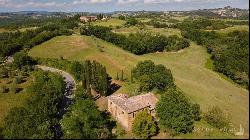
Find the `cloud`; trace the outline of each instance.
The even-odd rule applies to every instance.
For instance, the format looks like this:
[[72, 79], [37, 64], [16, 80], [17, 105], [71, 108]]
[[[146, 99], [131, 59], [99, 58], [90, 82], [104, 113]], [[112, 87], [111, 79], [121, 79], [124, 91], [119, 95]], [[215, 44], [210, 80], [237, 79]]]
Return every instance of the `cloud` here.
[[65, 1], [64, 3], [59, 3], [54, 1], [48, 2], [41, 2], [33, 1], [29, 1], [22, 3], [16, 3], [11, 0], [0, 0], [0, 6], [3, 7], [18, 8], [29, 7], [40, 8], [55, 7], [60, 7], [66, 5]]
[[235, 2], [240, 0], [143, 0], [145, 4], [153, 4], [168, 3], [210, 3], [225, 2]]
[[4, 6], [6, 5], [11, 1], [9, 0], [0, 0], [0, 6]]
[[123, 5], [135, 3], [137, 3], [141, 0], [118, 0], [117, 3], [119, 5]]
[[88, 3], [95, 3], [93, 4], [98, 3], [105, 3], [113, 1], [111, 0], [75, 0], [75, 2], [74, 0], [72, 4], [74, 5]]
[[[87, 10], [92, 11], [104, 10], [105, 11], [119, 10], [120, 9], [125, 10], [148, 9], [153, 10], [151, 9], [157, 10], [176, 9], [181, 10], [188, 9], [209, 8], [229, 5], [235, 7], [243, 7], [247, 9], [250, 7], [248, 7], [249, 1], [247, 0], [0, 0], [0, 11], [7, 11], [5, 10], [13, 11], [25, 9], [37, 9], [41, 8], [47, 10], [47, 9], [64, 10], [70, 10], [75, 11], [73, 10], [83, 11]], [[97, 4], [103, 4], [101, 6]]]
[[148, 4], [155, 3], [173, 3], [178, 2], [176, 3], [182, 2], [186, 2], [191, 0], [144, 0], [144, 3]]

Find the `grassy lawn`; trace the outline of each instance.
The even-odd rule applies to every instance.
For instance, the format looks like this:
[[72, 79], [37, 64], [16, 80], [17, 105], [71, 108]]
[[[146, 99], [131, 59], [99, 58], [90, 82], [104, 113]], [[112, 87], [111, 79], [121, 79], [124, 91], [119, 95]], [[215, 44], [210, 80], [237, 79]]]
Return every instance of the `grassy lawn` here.
[[199, 121], [194, 123], [194, 128], [193, 133], [186, 134], [182, 134], [178, 136], [176, 136], [173, 138], [180, 139], [178, 138], [191, 139], [217, 139], [215, 138], [220, 139], [229, 139], [236, 138], [238, 137], [234, 136], [231, 134], [223, 132], [220, 130], [213, 127], [203, 120]]
[[[0, 93], [0, 104], [1, 102], [0, 111], [0, 127], [4, 126], [3, 125], [4, 119], [8, 112], [11, 108], [16, 107], [23, 106], [21, 105], [25, 102], [26, 98], [27, 100], [30, 96], [31, 95], [26, 92], [26, 88], [31, 82], [31, 78], [29, 78], [29, 80], [21, 84], [17, 85], [18, 87], [23, 88], [23, 90], [16, 94], [10, 91], [7, 93]], [[12, 84], [13, 79], [1, 79], [0, 82], [1, 80], [0, 85], [5, 85], [8, 89]]]
[[149, 18], [135, 18], [141, 22], [148, 22], [152, 20]]
[[147, 29], [153, 32], [156, 32], [162, 34], [166, 36], [177, 35], [179, 37], [181, 37], [181, 31], [179, 29], [167, 28], [154, 28], [151, 26], [147, 26]]
[[[53, 58], [60, 58], [62, 55], [65, 59], [74, 60], [80, 60], [80, 61], [88, 59], [91, 60], [95, 60], [101, 63], [106, 66], [107, 70], [113, 78], [114, 77], [116, 76], [117, 72], [120, 73], [123, 69], [125, 76], [130, 73], [130, 69], [135, 66], [138, 60], [137, 56], [123, 50], [110, 43], [108, 43], [96, 38], [88, 36], [73, 35], [71, 36], [60, 36], [46, 42], [33, 48], [29, 53], [30, 55], [34, 57]], [[104, 48], [103, 49], [104, 52], [102, 52], [97, 48], [97, 44]], [[81, 40], [81, 45], [79, 45], [79, 40]]]
[[71, 36], [59, 36], [38, 46], [31, 50], [32, 57], [33, 56], [39, 56], [43, 55], [43, 57], [56, 58], [58, 58], [62, 57], [68, 59], [72, 58], [73, 56], [74, 58], [77, 53], [86, 52], [90, 51], [89, 50], [89, 48], [88, 44], [86, 44], [83, 38], [83, 37], [75, 35]]
[[[179, 37], [181, 37], [181, 31], [179, 29], [167, 28], [155, 28], [151, 26], [146, 26], [145, 30], [147, 30], [153, 32], [162, 34], [166, 36], [177, 35]], [[135, 26], [131, 26], [129, 27], [125, 27], [117, 29], [113, 29], [113, 32], [118, 33], [125, 34], [134, 33], [140, 31], [139, 27]]]
[[[29, 53], [29, 55], [39, 57], [51, 57], [53, 58], [62, 56], [67, 59], [81, 61], [85, 59], [96, 60], [106, 66], [108, 72], [114, 79], [117, 73], [121, 73], [123, 69], [125, 77], [129, 79], [131, 69], [136, 65], [138, 61], [150, 59], [151, 60], [158, 64], [162, 64], [171, 69], [176, 84], [191, 100], [200, 104], [203, 111], [206, 112], [209, 106], [217, 105], [224, 110], [230, 113], [232, 117], [232, 121], [237, 129], [242, 124], [248, 134], [249, 126], [248, 127], [249, 120], [248, 118], [249, 114], [249, 95], [247, 90], [238, 87], [226, 80], [222, 78], [215, 72], [205, 67], [209, 55], [204, 47], [199, 46], [192, 42], [190, 47], [183, 50], [177, 53], [163, 52], [165, 53], [153, 53], [140, 56], [135, 55], [123, 50], [116, 46], [96, 38], [87, 36], [72, 35], [74, 36], [60, 36], [33, 48]], [[121, 87], [117, 92], [127, 93], [131, 95], [136, 87], [129, 82], [120, 82]], [[97, 45], [102, 46], [104, 52], [98, 51]], [[80, 45], [77, 40], [81, 40], [84, 45]]]
[[129, 27], [125, 27], [117, 29], [113, 29], [112, 31], [116, 33], [126, 34], [138, 32], [140, 29], [136, 26], [131, 26]]
[[126, 21], [112, 18], [113, 19], [110, 19], [106, 21], [99, 21], [92, 23], [95, 25], [104, 26], [109, 27], [110, 26], [115, 27], [116, 26], [120, 26], [124, 25]]
[[176, 15], [174, 16], [173, 16], [170, 18], [175, 19], [181, 21], [185, 20], [186, 19], [190, 17], [188, 16]]

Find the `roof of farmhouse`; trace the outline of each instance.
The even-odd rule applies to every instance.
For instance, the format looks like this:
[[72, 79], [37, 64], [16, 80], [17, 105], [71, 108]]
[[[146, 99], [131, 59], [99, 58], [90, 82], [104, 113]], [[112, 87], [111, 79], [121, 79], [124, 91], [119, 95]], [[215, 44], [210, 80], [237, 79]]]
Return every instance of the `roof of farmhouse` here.
[[146, 93], [148, 94], [144, 94], [135, 96], [128, 98], [129, 97], [125, 94], [116, 94], [109, 96], [108, 95], [108, 100], [112, 101], [113, 103], [117, 105], [123, 110], [128, 113], [131, 113], [144, 108], [149, 107], [150, 111], [151, 110], [155, 109], [156, 105], [156, 102], [159, 100], [151, 93]]

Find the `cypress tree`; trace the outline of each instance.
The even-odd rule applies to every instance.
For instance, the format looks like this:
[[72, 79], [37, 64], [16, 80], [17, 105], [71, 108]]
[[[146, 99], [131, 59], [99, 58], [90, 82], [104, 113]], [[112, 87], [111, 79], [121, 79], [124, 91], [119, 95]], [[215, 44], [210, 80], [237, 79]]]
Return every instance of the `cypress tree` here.
[[119, 80], [124, 81], [123, 75], [123, 71], [122, 69], [121, 78], [121, 79]]
[[116, 80], [119, 80], [119, 75], [117, 71]]
[[82, 84], [83, 89], [86, 89], [87, 85], [86, 87], [86, 80], [84, 76], [83, 75]]
[[108, 90], [108, 86], [107, 82], [108, 84], [107, 77], [106, 69], [107, 68], [103, 67], [103, 75], [102, 73], [103, 77], [102, 75], [103, 79], [102, 84], [103, 93], [106, 97], [107, 95]]
[[91, 69], [92, 67], [91, 72], [92, 70], [91, 75], [91, 84], [93, 89], [96, 89], [98, 86], [98, 82], [97, 84], [98, 79], [96, 75], [98, 75], [98, 64], [97, 66], [96, 61], [93, 61], [92, 65]]
[[91, 71], [92, 67], [91, 66], [91, 62], [88, 60], [87, 59], [84, 63], [85, 71], [84, 75], [85, 75], [86, 86], [87, 94], [90, 95], [91, 95], [91, 89], [90, 84], [91, 86]]
[[131, 83], [134, 83], [133, 78], [133, 74], [131, 70]]

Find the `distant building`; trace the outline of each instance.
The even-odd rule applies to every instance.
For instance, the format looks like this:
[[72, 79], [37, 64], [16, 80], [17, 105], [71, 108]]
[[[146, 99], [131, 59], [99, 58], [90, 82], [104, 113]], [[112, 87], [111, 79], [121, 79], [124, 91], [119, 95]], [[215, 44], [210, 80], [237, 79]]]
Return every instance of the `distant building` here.
[[82, 16], [81, 15], [80, 20], [84, 22], [89, 22], [97, 20], [97, 17], [95, 16]]
[[115, 119], [124, 127], [126, 131], [128, 131], [132, 129], [132, 124], [134, 119], [138, 113], [146, 109], [148, 109], [150, 114], [154, 117], [156, 112], [156, 104], [158, 100], [152, 93], [148, 93], [146, 94], [140, 95], [127, 98], [129, 97], [125, 94], [115, 94], [107, 97], [108, 99], [108, 110]]

